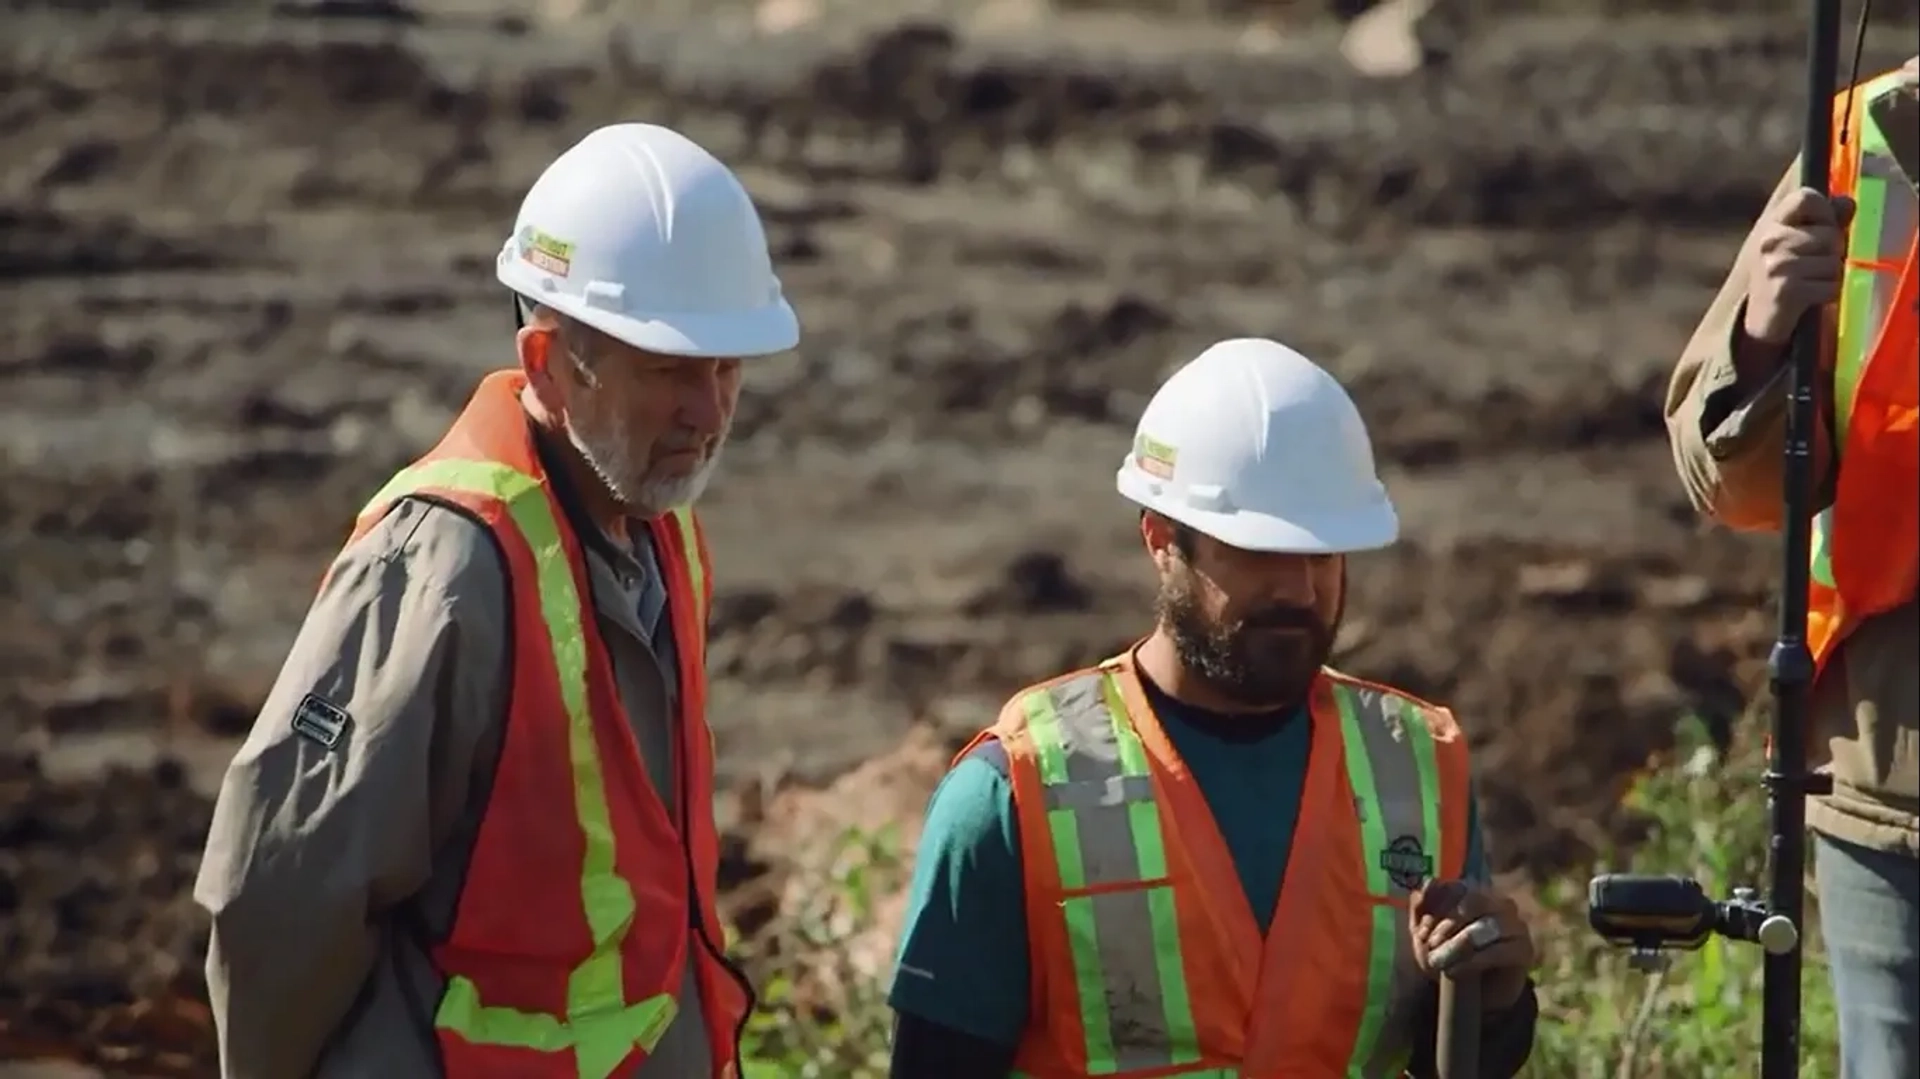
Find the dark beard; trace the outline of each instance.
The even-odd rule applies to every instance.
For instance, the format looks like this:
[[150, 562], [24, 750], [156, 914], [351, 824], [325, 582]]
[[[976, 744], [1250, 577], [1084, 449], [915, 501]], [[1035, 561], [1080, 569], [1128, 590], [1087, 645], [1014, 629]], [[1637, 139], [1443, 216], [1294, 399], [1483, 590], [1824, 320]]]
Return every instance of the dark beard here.
[[[1156, 613], [1183, 666], [1229, 700], [1250, 707], [1280, 709], [1303, 704], [1314, 680], [1330, 656], [1337, 627], [1323, 624], [1309, 609], [1278, 608], [1227, 623], [1210, 622], [1200, 609], [1185, 572], [1177, 574], [1164, 585], [1156, 602]], [[1287, 633], [1264, 632], [1279, 629], [1299, 631]]]

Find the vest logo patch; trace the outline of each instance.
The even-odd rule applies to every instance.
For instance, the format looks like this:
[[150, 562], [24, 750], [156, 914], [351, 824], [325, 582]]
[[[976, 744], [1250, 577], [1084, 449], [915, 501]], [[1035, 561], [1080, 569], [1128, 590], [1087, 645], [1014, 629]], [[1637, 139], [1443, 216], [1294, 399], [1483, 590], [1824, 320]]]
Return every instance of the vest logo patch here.
[[337, 750], [352, 728], [352, 718], [348, 712], [315, 694], [309, 693], [302, 698], [294, 712], [290, 725], [297, 735], [314, 743], [330, 753]]
[[1391, 882], [1399, 888], [1410, 892], [1418, 889], [1432, 877], [1434, 865], [1433, 860], [1424, 850], [1419, 838], [1411, 835], [1403, 835], [1392, 840], [1381, 853], [1379, 859], [1380, 868], [1386, 871]]

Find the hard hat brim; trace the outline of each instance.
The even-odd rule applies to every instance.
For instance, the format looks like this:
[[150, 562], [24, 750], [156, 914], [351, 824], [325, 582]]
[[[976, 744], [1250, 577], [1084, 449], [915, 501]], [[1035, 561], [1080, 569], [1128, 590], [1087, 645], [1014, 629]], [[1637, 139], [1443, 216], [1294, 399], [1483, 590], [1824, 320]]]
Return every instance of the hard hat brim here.
[[788, 302], [783, 299], [753, 311], [718, 314], [684, 313], [646, 317], [632, 317], [590, 308], [582, 310], [570, 304], [552, 305], [562, 312], [633, 347], [660, 354], [696, 358], [756, 358], [789, 351], [798, 345], [799, 329], [796, 315]]
[[1383, 490], [1378, 498], [1353, 507], [1285, 518], [1247, 509], [1211, 510], [1187, 504], [1154, 480], [1125, 467], [1117, 476], [1118, 491], [1132, 502], [1178, 522], [1231, 547], [1259, 553], [1342, 554], [1384, 549], [1397, 541], [1399, 528], [1398, 515]]
[[756, 358], [785, 352], [797, 347], [800, 332], [797, 316], [785, 297], [776, 297], [772, 303], [748, 311], [651, 313], [631, 315], [585, 304], [575, 295], [548, 291], [541, 286], [551, 280], [541, 273], [522, 271], [517, 261], [503, 254], [496, 272], [500, 282], [532, 303], [550, 308], [636, 348], [665, 355], [701, 358]]

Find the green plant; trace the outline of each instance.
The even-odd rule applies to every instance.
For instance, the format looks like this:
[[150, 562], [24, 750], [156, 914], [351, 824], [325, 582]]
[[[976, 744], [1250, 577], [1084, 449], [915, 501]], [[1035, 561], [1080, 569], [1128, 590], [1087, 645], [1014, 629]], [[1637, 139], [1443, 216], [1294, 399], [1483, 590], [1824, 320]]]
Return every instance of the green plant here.
[[[1649, 975], [1630, 968], [1626, 957], [1586, 930], [1583, 882], [1562, 879], [1539, 894], [1549, 914], [1540, 932], [1544, 953], [1539, 975], [1543, 1016], [1527, 1074], [1545, 1079], [1656, 1079], [1752, 1075], [1757, 1072], [1762, 1030], [1760, 1014], [1763, 954], [1757, 947], [1712, 938], [1696, 953], [1675, 955], [1670, 969]], [[1628, 794], [1628, 805], [1649, 820], [1649, 832], [1621, 869], [1693, 875], [1713, 894], [1722, 895], [1734, 885], [1763, 886], [1768, 833], [1766, 797], [1758, 779], [1765, 762], [1756, 738], [1724, 760], [1711, 749], [1702, 724], [1687, 722], [1673, 757], [1643, 774]], [[1837, 1022], [1823, 954], [1810, 922], [1803, 981], [1802, 1076], [1823, 1079], [1837, 1074]]]
[[891, 1013], [886, 1004], [886, 981], [849, 946], [857, 937], [873, 938], [878, 902], [904, 885], [905, 865], [896, 831], [890, 826], [874, 833], [849, 830], [834, 841], [821, 865], [799, 868], [786, 893], [801, 898], [741, 953], [758, 989], [759, 1006], [748, 1022], [743, 1045], [745, 1079], [877, 1079], [886, 1076]]
[[[1544, 955], [1537, 971], [1543, 1014], [1526, 1074], [1531, 1079], [1716, 1079], [1757, 1074], [1761, 1033], [1760, 1009], [1762, 954], [1757, 947], [1711, 940], [1696, 953], [1677, 955], [1664, 973], [1642, 974], [1586, 928], [1585, 875], [1546, 882], [1535, 894], [1545, 912], [1536, 932]], [[842, 835], [822, 868], [802, 873], [787, 894], [803, 897], [744, 953], [761, 991], [761, 1005], [747, 1029], [745, 1079], [884, 1079], [891, 1014], [885, 1004], [885, 975], [856, 960], [850, 941], [872, 942], [878, 902], [904, 885], [905, 859], [892, 832], [856, 833]], [[1648, 821], [1648, 833], [1619, 869], [1696, 875], [1711, 892], [1762, 882], [1767, 838], [1766, 798], [1757, 778], [1763, 764], [1758, 745], [1745, 745], [1725, 760], [1713, 752], [1700, 725], [1688, 722], [1673, 757], [1648, 770], [1630, 789], [1629, 804]], [[1803, 1077], [1825, 1079], [1837, 1075], [1836, 1019], [1820, 942], [1809, 929], [1803, 1012]]]

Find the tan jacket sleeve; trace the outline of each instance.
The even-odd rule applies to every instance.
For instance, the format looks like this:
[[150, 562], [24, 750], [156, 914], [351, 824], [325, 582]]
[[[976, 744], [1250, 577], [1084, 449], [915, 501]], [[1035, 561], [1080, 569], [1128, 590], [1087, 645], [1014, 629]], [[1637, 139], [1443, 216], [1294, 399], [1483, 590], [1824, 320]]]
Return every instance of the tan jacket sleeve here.
[[480, 525], [450, 509], [407, 500], [343, 553], [316, 599], [262, 711], [223, 780], [194, 894], [214, 920], [206, 973], [225, 1079], [291, 1079], [311, 1074], [329, 1038], [347, 1015], [376, 958], [381, 914], [412, 896], [428, 878], [432, 859], [467, 800], [477, 745], [504, 718], [507, 641], [504, 564]]
[[[1678, 472], [1693, 507], [1728, 527], [1745, 531], [1777, 531], [1783, 518], [1782, 486], [1788, 375], [1785, 367], [1756, 385], [1742, 385], [1734, 360], [1744, 318], [1746, 284], [1758, 254], [1752, 232], [1743, 243], [1732, 268], [1685, 349], [1669, 383], [1664, 412]], [[1827, 487], [1824, 415], [1815, 437], [1816, 489]], [[1770, 208], [1798, 186], [1798, 161], [1784, 174], [1769, 200]]]

